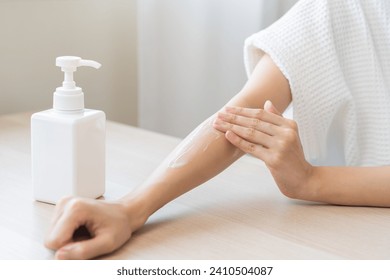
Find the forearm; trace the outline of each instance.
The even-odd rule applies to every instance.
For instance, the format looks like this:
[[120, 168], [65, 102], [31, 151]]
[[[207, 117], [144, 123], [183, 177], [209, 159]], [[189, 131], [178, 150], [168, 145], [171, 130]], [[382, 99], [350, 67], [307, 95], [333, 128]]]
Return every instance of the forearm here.
[[225, 169], [243, 154], [226, 140], [223, 133], [216, 130], [212, 127], [214, 115], [200, 125], [177, 146], [171, 153], [157, 168], [145, 182], [134, 191], [125, 196], [122, 200], [130, 206], [136, 201], [143, 209], [145, 216], [149, 216], [164, 205], [172, 200], [198, 186], [216, 175]]
[[380, 167], [314, 167], [311, 177], [304, 191], [297, 195], [297, 198], [308, 200], [328, 203], [332, 204], [356, 206], [369, 206], [390, 207], [390, 166], [382, 166]]

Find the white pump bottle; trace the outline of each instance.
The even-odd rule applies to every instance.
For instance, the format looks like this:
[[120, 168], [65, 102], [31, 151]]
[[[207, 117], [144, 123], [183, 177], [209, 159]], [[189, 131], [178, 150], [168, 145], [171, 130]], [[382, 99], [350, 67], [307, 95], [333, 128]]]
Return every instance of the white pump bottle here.
[[77, 87], [73, 79], [73, 73], [81, 66], [88, 66], [100, 69], [100, 64], [91, 60], [84, 60], [79, 57], [69, 56], [64, 56], [56, 58], [56, 66], [60, 66], [65, 75], [62, 87], [58, 87], [54, 93], [53, 104], [53, 109], [40, 112], [33, 114], [31, 118], [32, 164], [32, 170], [34, 197], [39, 201], [56, 204], [61, 197], [70, 195], [83, 197], [94, 198], [102, 196], [105, 190], [105, 124], [106, 118], [104, 112], [96, 110], [84, 109], [84, 95], [81, 88]]

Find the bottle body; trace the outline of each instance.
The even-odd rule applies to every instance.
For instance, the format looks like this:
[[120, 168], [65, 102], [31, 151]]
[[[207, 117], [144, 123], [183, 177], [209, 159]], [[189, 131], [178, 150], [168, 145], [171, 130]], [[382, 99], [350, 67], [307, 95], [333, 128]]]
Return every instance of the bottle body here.
[[61, 197], [70, 195], [83, 197], [94, 198], [102, 196], [105, 190], [105, 116], [103, 111], [85, 109], [75, 113], [63, 112], [52, 109], [33, 114], [31, 118], [32, 164], [32, 171], [34, 198], [39, 201], [56, 204]]

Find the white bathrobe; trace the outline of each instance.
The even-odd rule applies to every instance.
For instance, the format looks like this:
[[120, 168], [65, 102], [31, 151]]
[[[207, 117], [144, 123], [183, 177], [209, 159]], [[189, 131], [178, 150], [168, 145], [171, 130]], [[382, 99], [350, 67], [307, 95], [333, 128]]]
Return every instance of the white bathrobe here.
[[300, 136], [307, 160], [316, 165], [338, 165], [367, 166], [390, 165], [390, 0], [301, 0], [282, 18], [266, 29], [249, 37], [245, 43], [245, 66], [249, 76], [261, 57], [267, 52], [289, 81], [293, 98], [294, 118], [298, 124]]

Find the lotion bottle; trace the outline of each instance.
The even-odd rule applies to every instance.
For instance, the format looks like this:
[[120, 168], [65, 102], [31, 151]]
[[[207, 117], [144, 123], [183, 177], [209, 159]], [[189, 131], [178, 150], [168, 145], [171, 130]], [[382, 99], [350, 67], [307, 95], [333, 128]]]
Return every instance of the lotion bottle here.
[[33, 114], [31, 118], [32, 170], [33, 191], [35, 200], [50, 203], [55, 205], [62, 196], [75, 196], [93, 198], [97, 198], [103, 195], [105, 190], [105, 124], [106, 118], [104, 112], [84, 108], [84, 95], [81, 88], [77, 87], [73, 79], [73, 73], [81, 66], [89, 66], [98, 69], [101, 65], [93, 60], [84, 60], [79, 57], [69, 56], [56, 58], [56, 66], [60, 66], [65, 76], [62, 87], [58, 87], [54, 93], [52, 109]]

